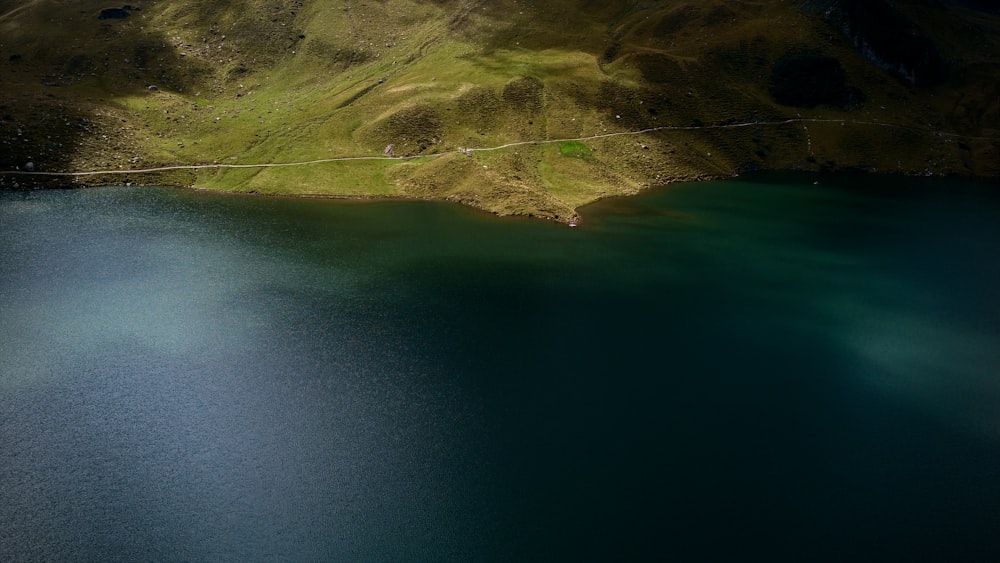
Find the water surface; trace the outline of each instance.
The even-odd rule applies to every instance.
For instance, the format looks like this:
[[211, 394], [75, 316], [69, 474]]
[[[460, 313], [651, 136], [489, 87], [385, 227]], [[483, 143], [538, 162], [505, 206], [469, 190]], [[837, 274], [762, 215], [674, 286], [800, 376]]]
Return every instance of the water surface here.
[[361, 203], [226, 196], [168, 189], [123, 188], [0, 194], [0, 560], [550, 561], [554, 560], [977, 561], [1000, 560], [1000, 260], [1000, 192], [995, 184], [939, 180], [768, 175], [741, 181], [693, 184], [591, 206], [581, 229], [530, 220], [500, 219], [453, 205], [412, 202]]

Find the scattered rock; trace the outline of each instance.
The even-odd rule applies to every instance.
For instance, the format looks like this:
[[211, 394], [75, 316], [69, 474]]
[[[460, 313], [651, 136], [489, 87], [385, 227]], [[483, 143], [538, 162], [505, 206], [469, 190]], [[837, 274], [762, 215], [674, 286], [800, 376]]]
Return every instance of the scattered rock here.
[[35, 172], [36, 168], [34, 162], [28, 162], [23, 166], [24, 171], [29, 172]]

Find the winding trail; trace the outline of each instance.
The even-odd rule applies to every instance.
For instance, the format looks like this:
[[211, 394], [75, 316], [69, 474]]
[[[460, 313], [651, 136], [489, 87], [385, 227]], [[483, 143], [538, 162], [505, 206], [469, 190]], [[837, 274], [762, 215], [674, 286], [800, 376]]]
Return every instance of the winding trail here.
[[9, 170], [0, 170], [1, 175], [81, 177], [88, 176], [138, 174], [183, 170], [228, 169], [256, 169], [303, 166], [336, 162], [359, 161], [400, 161], [436, 158], [456, 152], [467, 154], [496, 151], [521, 146], [541, 145], [570, 142], [578, 142], [624, 136], [633, 136], [664, 131], [680, 131], [721, 130], [754, 127], [777, 126], [800, 123], [833, 123], [892, 128], [932, 134], [942, 137], [997, 141], [998, 137], [981, 137], [942, 132], [918, 127], [873, 121], [861, 121], [838, 119], [806, 118], [790, 118], [785, 120], [767, 121], [751, 121], [714, 125], [662, 126], [633, 131], [607, 133], [581, 137], [524, 141], [511, 143], [493, 147], [460, 149], [453, 151], [401, 157], [373, 156], [349, 156], [280, 163], [232, 164], [215, 163], [211, 164], [176, 165], [136, 169], [119, 169], [88, 171], [60, 172]]

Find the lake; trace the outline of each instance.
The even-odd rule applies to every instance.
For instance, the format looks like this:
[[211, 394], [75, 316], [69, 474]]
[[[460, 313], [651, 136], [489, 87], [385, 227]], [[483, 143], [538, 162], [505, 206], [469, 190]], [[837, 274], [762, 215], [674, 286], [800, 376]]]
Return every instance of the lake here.
[[526, 219], [502, 219], [450, 204], [400, 201], [364, 202], [266, 198], [135, 187], [0, 194], [0, 560], [186, 561], [227, 560], [308, 561], [997, 561], [1000, 549], [1000, 184], [940, 179], [766, 174], [739, 180], [682, 185], [587, 207], [580, 228]]

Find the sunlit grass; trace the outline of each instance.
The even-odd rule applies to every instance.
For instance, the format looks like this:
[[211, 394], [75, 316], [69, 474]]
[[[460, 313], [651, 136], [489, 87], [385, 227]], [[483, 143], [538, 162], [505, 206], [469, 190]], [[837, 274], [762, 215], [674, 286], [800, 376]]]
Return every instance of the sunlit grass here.
[[592, 151], [588, 146], [581, 142], [577, 141], [561, 142], [559, 145], [560, 154], [565, 157], [578, 158], [586, 158], [592, 156]]

